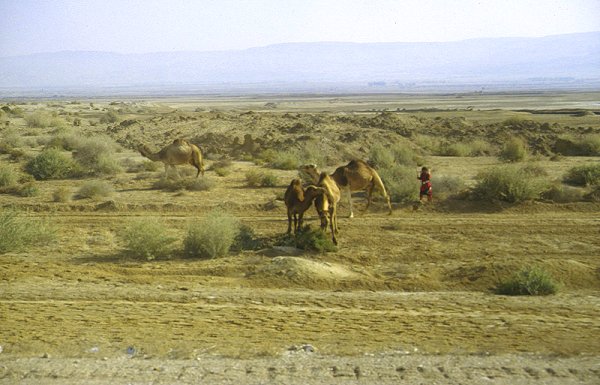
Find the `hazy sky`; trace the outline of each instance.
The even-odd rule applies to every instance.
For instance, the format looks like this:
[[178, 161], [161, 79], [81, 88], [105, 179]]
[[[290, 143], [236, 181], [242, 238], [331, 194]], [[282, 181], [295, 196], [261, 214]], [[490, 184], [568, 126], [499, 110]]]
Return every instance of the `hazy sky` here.
[[125, 53], [191, 50], [205, 51], [211, 50], [239, 49], [288, 42], [341, 41], [352, 42], [398, 42], [451, 41], [482, 37], [534, 37], [566, 33], [600, 31], [600, 0], [326, 0], [69, 0], [0, 0], [0, 56], [69, 50], [111, 51]]

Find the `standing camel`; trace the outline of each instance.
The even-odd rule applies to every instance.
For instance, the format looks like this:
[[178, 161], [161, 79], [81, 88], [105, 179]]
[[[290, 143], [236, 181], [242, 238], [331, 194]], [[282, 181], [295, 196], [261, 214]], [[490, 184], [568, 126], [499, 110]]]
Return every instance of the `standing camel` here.
[[302, 228], [303, 217], [304, 213], [309, 209], [316, 197], [325, 193], [323, 188], [311, 185], [304, 189], [300, 179], [293, 179], [287, 189], [284, 195], [284, 201], [287, 207], [288, 225], [287, 234], [291, 233], [292, 229], [292, 217], [294, 225], [293, 228], [295, 234]]
[[203, 176], [205, 170], [202, 155], [200, 149], [195, 145], [183, 139], [175, 139], [172, 143], [166, 146], [154, 154], [146, 145], [140, 145], [138, 149], [143, 156], [153, 161], [160, 161], [164, 163], [165, 169], [165, 177], [167, 176], [169, 167], [173, 169], [178, 176], [180, 176], [175, 166], [177, 165], [188, 164], [193, 165], [197, 170], [197, 178], [201, 172]]
[[[339, 167], [330, 175], [337, 185], [340, 190], [344, 191], [347, 196], [350, 209], [350, 218], [354, 217], [351, 195], [352, 192], [366, 190], [367, 194], [367, 204], [365, 210], [369, 208], [371, 202], [373, 190], [376, 189], [386, 200], [389, 210], [390, 215], [392, 212], [390, 198], [381, 179], [376, 171], [365, 162], [361, 160], [352, 160], [347, 165]], [[306, 165], [301, 167], [301, 171], [306, 173], [316, 182], [319, 178], [320, 173], [316, 165]]]
[[315, 206], [320, 217], [321, 221], [321, 229], [325, 231], [328, 224], [329, 224], [331, 231], [333, 244], [338, 245], [336, 234], [338, 233], [337, 216], [337, 205], [339, 202], [341, 197], [340, 190], [335, 182], [326, 172], [322, 172], [319, 177], [317, 186], [324, 189], [325, 193], [315, 198]]

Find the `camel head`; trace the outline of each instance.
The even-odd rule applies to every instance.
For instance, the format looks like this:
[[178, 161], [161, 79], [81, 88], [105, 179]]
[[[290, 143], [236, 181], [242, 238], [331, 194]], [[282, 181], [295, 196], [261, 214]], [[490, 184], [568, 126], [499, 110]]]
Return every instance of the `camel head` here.
[[320, 173], [318, 169], [316, 164], [308, 164], [299, 167], [299, 174], [304, 176], [305, 174], [313, 183], [317, 183], [319, 181], [319, 177]]

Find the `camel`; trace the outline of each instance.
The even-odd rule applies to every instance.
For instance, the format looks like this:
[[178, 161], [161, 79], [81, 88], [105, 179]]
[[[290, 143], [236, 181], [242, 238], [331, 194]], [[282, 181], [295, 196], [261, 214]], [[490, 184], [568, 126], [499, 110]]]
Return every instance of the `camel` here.
[[325, 231], [329, 223], [331, 231], [333, 244], [338, 245], [336, 234], [338, 233], [337, 218], [337, 205], [341, 197], [340, 190], [335, 182], [326, 172], [322, 172], [319, 177], [319, 180], [317, 184], [318, 187], [322, 187], [325, 191], [325, 193], [318, 196], [315, 200], [315, 206], [321, 220], [321, 229]]
[[164, 163], [165, 169], [165, 177], [167, 176], [169, 167], [173, 169], [178, 176], [180, 175], [175, 167], [177, 165], [188, 164], [193, 165], [197, 170], [197, 178], [201, 172], [204, 176], [204, 164], [201, 151], [197, 146], [182, 139], [175, 139], [172, 144], [167, 145], [158, 152], [154, 153], [145, 145], [140, 145], [138, 149], [143, 156], [153, 161], [160, 161]]
[[300, 179], [293, 179], [285, 192], [284, 199], [287, 208], [288, 224], [287, 234], [291, 233], [292, 227], [292, 218], [293, 216], [294, 228], [294, 233], [297, 233], [299, 229], [301, 229], [304, 213], [309, 209], [316, 197], [325, 193], [323, 188], [311, 185], [304, 190]]
[[[376, 171], [365, 162], [360, 160], [352, 160], [347, 165], [339, 167], [330, 176], [336, 183], [340, 190], [344, 191], [349, 203], [350, 212], [349, 217], [353, 218], [354, 216], [351, 195], [352, 192], [366, 190], [367, 194], [367, 204], [365, 210], [368, 210], [371, 203], [373, 190], [376, 189], [386, 200], [389, 210], [390, 215], [392, 212], [390, 198], [381, 179]], [[301, 170], [307, 174], [316, 182], [319, 177], [319, 171], [316, 165], [306, 165], [301, 167]]]

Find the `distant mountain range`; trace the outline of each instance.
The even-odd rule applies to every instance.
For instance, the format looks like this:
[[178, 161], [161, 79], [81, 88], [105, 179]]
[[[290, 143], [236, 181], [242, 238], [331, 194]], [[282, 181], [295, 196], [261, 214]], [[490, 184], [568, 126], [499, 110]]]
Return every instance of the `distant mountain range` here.
[[461, 85], [478, 86], [526, 85], [587, 87], [600, 84], [600, 32], [594, 32], [533, 38], [494, 38], [435, 43], [346, 43], [334, 42], [281, 44], [241, 50], [199, 52], [170, 52], [139, 54], [122, 54], [107, 52], [69, 51], [0, 58], [0, 95], [15, 95], [24, 90], [48, 91], [57, 89], [92, 90], [123, 88], [153, 89], [158, 92], [162, 90], [257, 90], [292, 91], [296, 90], [317, 91], [339, 89], [395, 90], [427, 88], [440, 89]]

